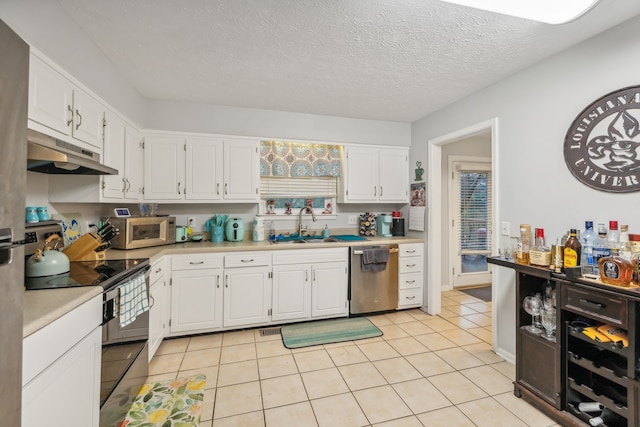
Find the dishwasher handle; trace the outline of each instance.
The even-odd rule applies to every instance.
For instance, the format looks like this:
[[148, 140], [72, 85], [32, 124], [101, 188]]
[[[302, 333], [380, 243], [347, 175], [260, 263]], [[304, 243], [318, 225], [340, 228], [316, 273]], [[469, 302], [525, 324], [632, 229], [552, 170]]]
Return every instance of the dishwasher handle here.
[[[353, 255], [361, 255], [363, 254], [363, 250], [353, 250]], [[389, 251], [391, 253], [398, 253], [399, 251], [400, 250], [396, 247], [392, 248], [390, 248]]]

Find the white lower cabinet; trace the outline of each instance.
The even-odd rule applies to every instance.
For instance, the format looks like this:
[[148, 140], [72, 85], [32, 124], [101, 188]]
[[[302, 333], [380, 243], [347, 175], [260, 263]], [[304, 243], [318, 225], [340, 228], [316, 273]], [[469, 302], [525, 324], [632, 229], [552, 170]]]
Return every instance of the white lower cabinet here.
[[22, 427], [58, 426], [83, 427], [99, 427], [100, 379], [102, 330], [100, 326], [102, 311], [102, 296], [99, 295], [44, 328], [25, 338], [23, 348]]
[[224, 328], [231, 327], [257, 325], [270, 323], [269, 311], [271, 306], [271, 253], [266, 252], [250, 252], [225, 255], [224, 288], [224, 317], [223, 324]]
[[171, 297], [165, 258], [162, 258], [158, 261], [154, 262], [151, 267], [150, 280], [150, 297], [149, 332], [149, 360], [151, 360], [162, 342], [169, 332], [170, 305]]
[[212, 331], [222, 327], [222, 255], [216, 254], [191, 254], [172, 256], [171, 301], [170, 335]]
[[399, 270], [398, 285], [398, 309], [421, 307], [423, 304], [423, 285], [424, 281], [423, 256], [423, 249], [424, 245], [420, 243], [399, 244], [398, 272]]
[[[273, 279], [272, 321], [277, 322], [299, 321], [314, 318], [348, 316], [347, 294], [348, 282], [348, 248], [333, 248], [331, 249], [311, 249], [302, 251], [288, 250], [273, 252]], [[313, 264], [309, 263], [309, 259], [314, 259]]]

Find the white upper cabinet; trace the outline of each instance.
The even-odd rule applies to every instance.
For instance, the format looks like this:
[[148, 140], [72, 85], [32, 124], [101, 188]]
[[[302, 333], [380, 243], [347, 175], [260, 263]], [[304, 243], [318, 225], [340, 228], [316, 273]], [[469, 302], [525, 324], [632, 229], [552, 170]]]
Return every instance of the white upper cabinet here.
[[409, 202], [408, 148], [381, 148], [373, 146], [365, 146], [357, 147], [351, 146], [345, 148], [344, 174], [340, 179], [340, 190], [339, 201], [346, 203], [405, 203]]
[[152, 133], [145, 136], [144, 151], [144, 199], [151, 201], [165, 201], [254, 202], [258, 202], [258, 141], [249, 139], [225, 139], [213, 137], [183, 135], [163, 133]]
[[243, 201], [256, 202], [260, 199], [258, 190], [259, 184], [259, 141], [250, 139], [230, 139], [224, 141], [224, 199], [231, 201]]
[[123, 119], [111, 111], [105, 111], [105, 138], [103, 163], [118, 170], [118, 175], [108, 175], [102, 176], [102, 195], [104, 199], [112, 199], [116, 201], [139, 200], [141, 185], [141, 133], [134, 127], [125, 123]]
[[102, 153], [103, 143], [103, 124], [105, 107], [98, 100], [82, 89], [39, 57], [32, 53], [30, 65], [29, 100], [29, 125], [34, 129], [68, 141], [95, 152]]

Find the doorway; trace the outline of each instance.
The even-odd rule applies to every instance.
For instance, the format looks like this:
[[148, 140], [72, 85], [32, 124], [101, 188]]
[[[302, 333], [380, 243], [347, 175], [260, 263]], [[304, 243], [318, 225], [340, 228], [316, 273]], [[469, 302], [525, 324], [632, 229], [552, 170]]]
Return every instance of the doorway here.
[[[450, 231], [448, 237], [450, 250], [449, 255], [450, 274], [449, 281], [453, 288], [491, 284], [491, 269], [486, 260], [487, 256], [491, 255], [491, 237], [493, 233], [493, 228], [491, 218], [492, 202], [491, 179], [491, 158], [481, 157], [449, 156], [448, 163], [448, 174], [451, 178], [448, 187], [448, 198], [450, 202], [449, 217]], [[486, 149], [490, 150], [489, 139], [485, 137]]]
[[[427, 297], [426, 306], [428, 314], [439, 314], [441, 310], [441, 293], [448, 285], [447, 275], [442, 273], [448, 271], [449, 259], [449, 238], [448, 215], [449, 203], [443, 202], [449, 194], [446, 188], [447, 176], [447, 166], [443, 164], [443, 153], [452, 144], [484, 133], [490, 139], [491, 153], [491, 164], [495, 167], [497, 159], [498, 133], [498, 119], [494, 118], [442, 136], [428, 141], [428, 172], [427, 187], [428, 204], [431, 208], [427, 210], [428, 237], [427, 242]], [[493, 204], [491, 212], [491, 222], [495, 225], [495, 217], [498, 210], [499, 202], [497, 190], [498, 172], [494, 167], [492, 171], [491, 188]], [[495, 248], [497, 238], [494, 232], [490, 239]], [[493, 308], [494, 312], [498, 305], [494, 304]], [[443, 250], [444, 246], [448, 250]]]

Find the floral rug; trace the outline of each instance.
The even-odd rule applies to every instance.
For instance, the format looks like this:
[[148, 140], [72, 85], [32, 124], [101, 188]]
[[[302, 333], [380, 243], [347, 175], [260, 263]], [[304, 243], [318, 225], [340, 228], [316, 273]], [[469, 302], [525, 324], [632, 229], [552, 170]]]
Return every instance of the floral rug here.
[[160, 382], [144, 384], [141, 389], [120, 427], [198, 427], [200, 422], [206, 377], [202, 374], [198, 375]]

